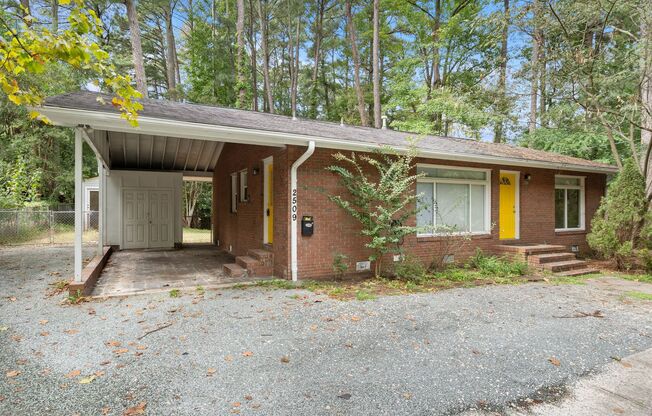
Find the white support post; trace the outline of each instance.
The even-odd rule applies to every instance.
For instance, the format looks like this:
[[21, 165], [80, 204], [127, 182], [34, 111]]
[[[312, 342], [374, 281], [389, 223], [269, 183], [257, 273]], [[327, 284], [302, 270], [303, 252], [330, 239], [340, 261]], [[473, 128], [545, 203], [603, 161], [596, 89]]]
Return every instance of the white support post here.
[[77, 127], [75, 131], [74, 172], [75, 188], [75, 196], [74, 200], [75, 208], [75, 227], [74, 250], [74, 282], [81, 282], [82, 278], [82, 243], [83, 221], [83, 198], [82, 175], [82, 149], [83, 141], [81, 128]]
[[104, 238], [104, 210], [105, 190], [104, 186], [105, 178], [105, 172], [104, 167], [101, 160], [99, 156], [97, 157], [98, 175], [98, 219], [97, 217], [98, 225], [98, 232], [97, 255], [101, 256], [103, 252]]

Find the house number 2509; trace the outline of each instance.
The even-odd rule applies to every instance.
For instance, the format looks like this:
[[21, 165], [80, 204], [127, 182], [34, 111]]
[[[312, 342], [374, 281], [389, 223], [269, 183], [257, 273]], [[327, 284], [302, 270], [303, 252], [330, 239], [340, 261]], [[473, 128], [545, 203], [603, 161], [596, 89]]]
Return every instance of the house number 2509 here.
[[296, 221], [297, 219], [297, 190], [296, 188], [292, 190], [291, 207], [292, 217], [292, 221]]

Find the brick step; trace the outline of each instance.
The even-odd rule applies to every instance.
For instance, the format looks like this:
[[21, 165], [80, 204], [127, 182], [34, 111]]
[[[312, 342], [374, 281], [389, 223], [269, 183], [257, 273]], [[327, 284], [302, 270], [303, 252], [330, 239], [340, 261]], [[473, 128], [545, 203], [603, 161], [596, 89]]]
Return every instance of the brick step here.
[[238, 264], [236, 263], [229, 263], [223, 265], [223, 270], [226, 275], [230, 277], [240, 278], [241, 277], [246, 277], [247, 275], [247, 270]]
[[251, 257], [266, 266], [270, 266], [273, 265], [273, 253], [270, 251], [262, 249], [249, 249], [247, 253], [249, 257]]
[[568, 270], [561, 272], [555, 273], [556, 276], [560, 276], [569, 277], [578, 276], [595, 273], [599, 273], [599, 270], [593, 268], [587, 267], [585, 268], [581, 268]]
[[273, 267], [271, 264], [267, 265], [256, 259], [250, 256], [236, 256], [236, 263], [242, 267], [246, 269], [248, 276], [255, 277], [264, 276], [268, 276], [272, 275], [273, 271]]
[[563, 261], [546, 263], [542, 264], [542, 267], [553, 272], [556, 272], [569, 271], [567, 270], [586, 268], [587, 265], [585, 261], [581, 260], [569, 260], [567, 261]]
[[567, 261], [576, 259], [576, 254], [565, 252], [545, 253], [532, 255], [528, 257], [528, 262], [533, 265], [542, 265], [546, 263]]

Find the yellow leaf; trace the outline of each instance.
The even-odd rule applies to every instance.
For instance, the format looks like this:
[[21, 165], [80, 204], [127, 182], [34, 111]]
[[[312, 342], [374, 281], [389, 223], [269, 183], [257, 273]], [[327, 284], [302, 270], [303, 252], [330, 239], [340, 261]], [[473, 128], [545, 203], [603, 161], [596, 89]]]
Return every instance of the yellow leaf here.
[[79, 380], [79, 384], [88, 384], [92, 382], [96, 377], [95, 375], [91, 375], [91, 376], [84, 378], [83, 378]]

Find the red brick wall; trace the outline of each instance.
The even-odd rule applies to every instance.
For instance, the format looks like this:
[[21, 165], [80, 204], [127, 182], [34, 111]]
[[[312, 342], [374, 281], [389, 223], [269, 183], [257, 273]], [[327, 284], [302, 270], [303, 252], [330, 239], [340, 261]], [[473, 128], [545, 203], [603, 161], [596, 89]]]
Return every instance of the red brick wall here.
[[[333, 257], [337, 252], [348, 256], [350, 270], [355, 270], [355, 262], [366, 260], [371, 253], [364, 248], [365, 240], [361, 235], [358, 223], [328, 199], [327, 194], [345, 194], [344, 189], [339, 185], [337, 176], [326, 171], [326, 167], [334, 163], [332, 156], [335, 151], [327, 149], [317, 149], [312, 157], [299, 168], [299, 194], [298, 215], [314, 215], [315, 223], [314, 235], [309, 237], [299, 236], [299, 274], [301, 278], [318, 277], [332, 274]], [[492, 252], [497, 244], [506, 242], [498, 239], [498, 205], [499, 201], [498, 178], [501, 169], [520, 171], [520, 242], [530, 242], [571, 245], [578, 244], [583, 252], [588, 249], [585, 237], [587, 232], [556, 233], [554, 229], [554, 174], [573, 174], [586, 177], [585, 206], [587, 229], [604, 192], [606, 181], [605, 175], [518, 167], [478, 164], [431, 159], [419, 159], [417, 163], [425, 163], [456, 166], [478, 167], [491, 169], [491, 222], [494, 226], [490, 235], [474, 236], [464, 252], [457, 253], [456, 261], [461, 261], [478, 247], [487, 252]], [[441, 238], [408, 236], [405, 240], [405, 251], [415, 255], [425, 263], [430, 263], [447, 245]], [[304, 150], [289, 147], [288, 152], [291, 161], [295, 160]], [[530, 182], [525, 184], [522, 177], [528, 172], [531, 176]]]
[[[231, 245], [233, 255], [245, 255], [248, 249], [263, 248], [263, 215], [265, 211], [263, 200], [263, 159], [273, 155], [274, 171], [274, 232], [272, 249], [275, 259], [275, 274], [284, 278], [288, 263], [287, 230], [287, 156], [285, 148], [232, 144], [226, 143], [217, 164], [213, 179], [213, 205], [212, 216], [215, 232], [215, 238], [220, 244], [221, 249], [228, 250]], [[249, 201], [243, 202], [238, 199], [236, 214], [230, 212], [231, 174], [247, 168]], [[259, 170], [258, 175], [253, 175], [253, 167]]]

